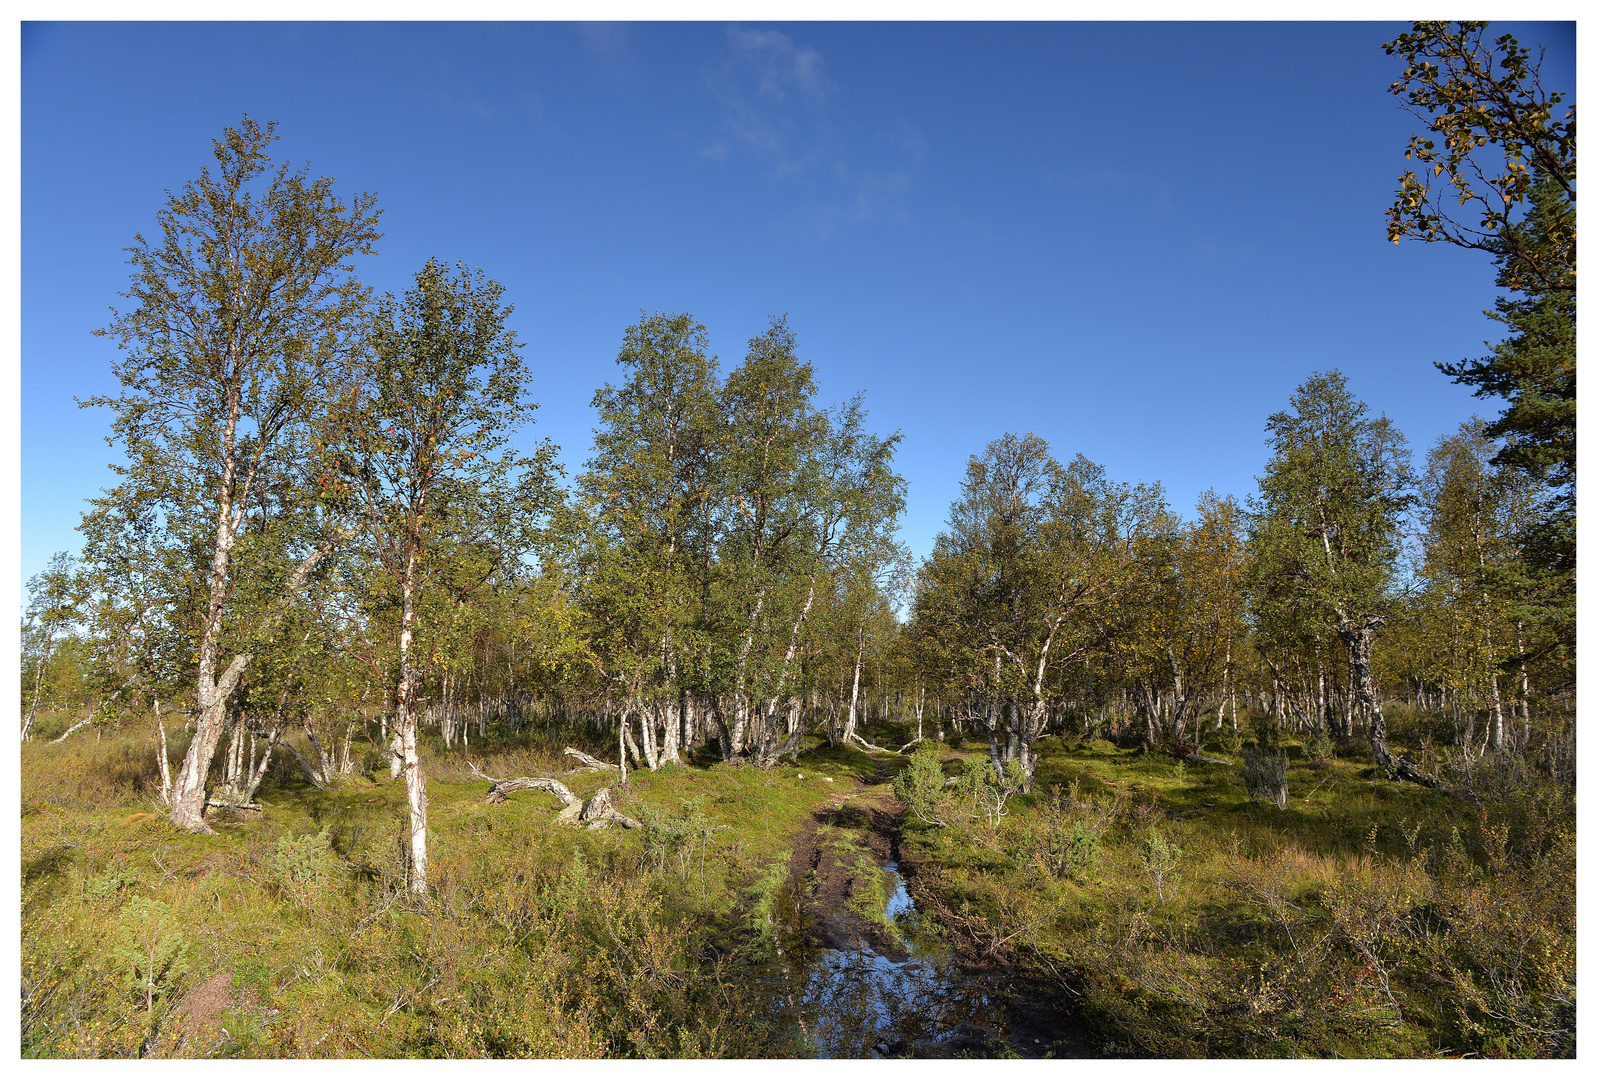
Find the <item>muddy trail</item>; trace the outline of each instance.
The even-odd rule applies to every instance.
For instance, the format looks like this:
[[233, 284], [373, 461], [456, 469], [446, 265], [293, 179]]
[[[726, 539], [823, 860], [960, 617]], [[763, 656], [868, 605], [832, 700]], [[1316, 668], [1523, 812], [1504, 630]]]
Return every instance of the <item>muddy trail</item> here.
[[1094, 1056], [1081, 1023], [1069, 1015], [1054, 989], [1037, 985], [935, 922], [927, 910], [936, 904], [917, 903], [914, 865], [900, 858], [901, 809], [891, 797], [891, 771], [883, 769], [853, 790], [839, 794], [796, 839], [789, 867], [783, 970], [791, 982], [787, 1001], [800, 1016], [807, 1040], [819, 1057], [1014, 1058]]

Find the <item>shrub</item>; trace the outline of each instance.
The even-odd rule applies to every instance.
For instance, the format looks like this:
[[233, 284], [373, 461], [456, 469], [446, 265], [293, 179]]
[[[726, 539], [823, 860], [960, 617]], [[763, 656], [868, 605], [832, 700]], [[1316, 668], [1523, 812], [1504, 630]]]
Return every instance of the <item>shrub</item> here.
[[274, 862], [278, 883], [285, 893], [302, 906], [310, 906], [325, 887], [337, 866], [337, 858], [331, 848], [331, 827], [329, 823], [317, 833], [307, 833], [297, 838], [286, 836], [278, 840]]
[[1258, 748], [1262, 750], [1272, 750], [1278, 746], [1281, 734], [1281, 724], [1279, 718], [1267, 711], [1258, 714], [1252, 718], [1251, 727]]
[[146, 1011], [152, 1010], [155, 996], [166, 993], [174, 979], [188, 969], [190, 961], [186, 940], [166, 902], [135, 896], [122, 909], [116, 945], [112, 953], [113, 959], [124, 966], [126, 988], [141, 992]]
[[1250, 800], [1271, 802], [1282, 810], [1286, 810], [1288, 789], [1286, 757], [1285, 753], [1247, 749], [1243, 754], [1242, 778]]
[[1244, 739], [1243, 732], [1233, 727], [1224, 727], [1214, 735], [1214, 743], [1223, 751], [1231, 754], [1235, 754], [1241, 751]]
[[1156, 894], [1161, 903], [1166, 899], [1164, 891], [1166, 884], [1177, 882], [1181, 876], [1174, 872], [1184, 851], [1170, 842], [1155, 828], [1150, 830], [1139, 851], [1139, 856], [1143, 869], [1155, 886]]
[[912, 755], [908, 765], [895, 776], [893, 784], [894, 797], [921, 822], [944, 828], [951, 823], [948, 819], [946, 781], [936, 746], [924, 746]]
[[640, 809], [639, 816], [643, 826], [643, 857], [645, 863], [661, 873], [669, 864], [675, 864], [682, 878], [686, 879], [695, 849], [702, 850], [716, 830], [709, 818], [699, 811], [704, 801], [702, 797], [683, 801], [678, 812], [674, 814], [666, 810], [646, 807]]
[[112, 867], [102, 873], [86, 879], [84, 883], [85, 897], [92, 901], [101, 901], [113, 899], [121, 890], [138, 882], [137, 876], [122, 868]]
[[1025, 772], [1017, 760], [1007, 761], [1001, 770], [995, 767], [989, 758], [983, 758], [969, 766], [959, 780], [958, 785], [974, 806], [974, 811], [986, 817], [989, 825], [996, 828], [1008, 812], [1008, 801], [1026, 782]]
[[1050, 877], [1080, 880], [1100, 865], [1102, 860], [1101, 838], [1112, 815], [1096, 805], [1086, 806], [1078, 802], [1074, 786], [1068, 797], [1056, 789], [1034, 820], [1027, 822], [1022, 831], [1017, 849], [1017, 865], [1031, 864]]
[[1321, 728], [1313, 732], [1309, 739], [1305, 741], [1303, 748], [1305, 757], [1310, 761], [1319, 762], [1327, 762], [1335, 759], [1336, 747], [1334, 742], [1325, 729]]
[[1538, 851], [1510, 848], [1508, 826], [1480, 823], [1477, 838], [1485, 853], [1485, 873], [1471, 859], [1444, 857], [1430, 877], [1430, 919], [1409, 925], [1417, 941], [1417, 965], [1432, 981], [1455, 1040], [1482, 1056], [1570, 1056], [1575, 1050], [1575, 839], [1572, 829], [1556, 826]]

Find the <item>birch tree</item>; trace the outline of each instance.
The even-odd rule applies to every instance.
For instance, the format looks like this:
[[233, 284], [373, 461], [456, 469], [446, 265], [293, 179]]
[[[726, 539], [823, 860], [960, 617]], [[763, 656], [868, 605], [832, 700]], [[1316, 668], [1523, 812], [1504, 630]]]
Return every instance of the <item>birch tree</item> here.
[[1395, 243], [1406, 237], [1506, 255], [1511, 290], [1575, 291], [1575, 225], [1573, 213], [1561, 217], [1542, 243], [1531, 242], [1517, 227], [1520, 212], [1540, 184], [1572, 205], [1576, 196], [1576, 141], [1575, 106], [1560, 108], [1565, 96], [1542, 85], [1540, 60], [1508, 33], [1488, 42], [1485, 22], [1420, 21], [1383, 47], [1388, 55], [1400, 56], [1405, 64], [1401, 77], [1388, 88], [1443, 144], [1425, 135], [1411, 135], [1404, 157], [1420, 166], [1403, 173], [1394, 202], [1387, 212], [1388, 238]]
[[[814, 452], [801, 462], [798, 506], [802, 518], [788, 563], [794, 605], [787, 636], [779, 662], [773, 658], [774, 671], [761, 698], [757, 757], [768, 762], [796, 749], [801, 731], [791, 697], [801, 643], [810, 631], [817, 598], [825, 576], [842, 582], [845, 595], [866, 598], [866, 603], [849, 605], [857, 616], [858, 648], [855, 652], [855, 697], [869, 624], [889, 621], [910, 573], [909, 551], [892, 540], [905, 504], [906, 483], [891, 467], [901, 435], [877, 436], [866, 430], [863, 398], [859, 394], [844, 405], [827, 410], [820, 416], [821, 436]], [[844, 741], [853, 736], [855, 705], [851, 703]], [[777, 721], [782, 715], [790, 718], [785, 732]]]
[[686, 680], [699, 652], [696, 618], [700, 599], [699, 577], [712, 542], [705, 527], [704, 505], [713, 498], [721, 438], [716, 359], [707, 352], [705, 328], [687, 315], [655, 314], [628, 328], [617, 361], [628, 373], [622, 386], [605, 385], [593, 398], [601, 422], [595, 433], [594, 453], [578, 483], [597, 528], [605, 535], [605, 556], [596, 551], [592, 569], [603, 574], [590, 588], [630, 594], [626, 600], [612, 594], [602, 604], [614, 616], [607, 637], [613, 645], [609, 668], [625, 698], [621, 723], [630, 725], [633, 714], [642, 718], [642, 753], [650, 769], [679, 762]]
[[[274, 128], [246, 118], [213, 143], [217, 172], [206, 171], [169, 198], [157, 217], [159, 233], [153, 241], [139, 235], [129, 250], [133, 274], [126, 294], [131, 304], [97, 334], [114, 339], [125, 355], [113, 368], [123, 392], [82, 402], [113, 410], [113, 445], [121, 443], [128, 464], [114, 467], [121, 480], [92, 513], [128, 511], [123, 520], [155, 519], [170, 544], [194, 553], [193, 610], [195, 735], [174, 785], [170, 819], [181, 827], [204, 830], [205, 786], [231, 698], [252, 658], [245, 646], [223, 655], [225, 633], [239, 621], [236, 599], [238, 547], [259, 532], [292, 494], [281, 487], [302, 462], [306, 424], [321, 410], [359, 341], [366, 293], [353, 274], [353, 257], [370, 253], [378, 234], [374, 195], [361, 194], [347, 205], [333, 194], [331, 180], [273, 165], [268, 153]], [[333, 546], [334, 536], [313, 537], [268, 572], [276, 610], [281, 610]]]
[[1503, 661], [1523, 663], [1516, 655], [1515, 591], [1523, 584], [1520, 520], [1533, 517], [1544, 490], [1519, 470], [1492, 464], [1499, 445], [1487, 435], [1487, 424], [1476, 417], [1431, 448], [1420, 484], [1421, 508], [1422, 581], [1435, 596], [1425, 609], [1449, 628], [1448, 636], [1459, 644], [1458, 659], [1449, 675], [1455, 692], [1482, 705], [1488, 714], [1488, 745], [1497, 750], [1504, 744], [1505, 709], [1517, 716], [1519, 702], [1510, 702]]
[[1377, 763], [1389, 775], [1435, 787], [1438, 781], [1386, 746], [1386, 725], [1372, 664], [1372, 639], [1386, 623], [1401, 541], [1401, 522], [1413, 500], [1407, 448], [1401, 433], [1384, 417], [1369, 419], [1367, 406], [1353, 397], [1341, 372], [1314, 373], [1291, 397], [1289, 409], [1272, 415], [1266, 423], [1272, 455], [1259, 482], [1260, 493], [1250, 508], [1250, 591], [1257, 610], [1289, 602], [1336, 633], [1348, 651], [1351, 689], [1366, 717], [1368, 738]]
[[369, 354], [337, 415], [338, 441], [328, 444], [326, 465], [349, 509], [362, 520], [365, 553], [386, 577], [398, 600], [397, 680], [393, 702], [407, 796], [411, 889], [424, 894], [427, 883], [427, 795], [417, 741], [417, 695], [426, 665], [418, 659], [417, 639], [419, 619], [426, 593], [438, 590], [460, 594], [483, 582], [526, 542], [533, 518], [549, 503], [553, 448], [544, 444], [532, 458], [522, 458], [508, 446], [508, 436], [529, 421], [536, 406], [527, 399], [529, 375], [520, 357], [518, 340], [506, 324], [512, 309], [501, 305], [502, 286], [462, 267], [453, 276], [443, 263], [430, 259], [402, 298], [384, 297], [377, 310]]
[[776, 318], [766, 332], [751, 340], [744, 362], [729, 374], [720, 392], [725, 441], [719, 503], [723, 531], [715, 592], [726, 614], [716, 619], [723, 646], [718, 661], [720, 689], [729, 690], [730, 722], [718, 708], [724, 755], [742, 755], [749, 751], [753, 726], [764, 722], [757, 712], [763, 693], [775, 675], [771, 645], [789, 626], [780, 601], [796, 601], [785, 593], [791, 561], [805, 539], [807, 462], [818, 452], [825, 434], [825, 417], [812, 405], [816, 390], [812, 366], [797, 357], [797, 340], [783, 318]]
[[1039, 437], [1008, 435], [992, 442], [981, 457], [972, 456], [957, 500], [925, 566], [917, 613], [931, 632], [946, 639], [942, 650], [963, 673], [971, 698], [971, 713], [988, 731], [990, 754], [997, 769], [1016, 762], [1029, 783], [1035, 768], [1034, 744], [1046, 728], [1051, 688], [1059, 670], [1088, 656], [1102, 639], [1100, 609], [1108, 610], [1131, 583], [1138, 542], [1165, 510], [1158, 487], [1109, 482], [1101, 467], [1080, 456], [1062, 468]]
[[1150, 744], [1169, 739], [1179, 753], [1190, 753], [1195, 737], [1191, 730], [1209, 701], [1221, 703], [1242, 631], [1240, 577], [1243, 559], [1239, 506], [1209, 490], [1198, 503], [1198, 520], [1184, 523], [1165, 513], [1154, 513], [1145, 524], [1134, 557], [1138, 569], [1122, 595], [1121, 613], [1105, 647], [1121, 655], [1121, 667], [1139, 693]]
[[28, 620], [23, 633], [24, 641], [35, 653], [28, 703], [24, 711], [20, 735], [22, 742], [29, 739], [40, 701], [46, 667], [57, 639], [81, 618], [80, 609], [82, 603], [80, 578], [69, 552], [59, 552], [52, 556], [46, 570], [30, 578], [27, 584], [28, 604], [25, 613]]

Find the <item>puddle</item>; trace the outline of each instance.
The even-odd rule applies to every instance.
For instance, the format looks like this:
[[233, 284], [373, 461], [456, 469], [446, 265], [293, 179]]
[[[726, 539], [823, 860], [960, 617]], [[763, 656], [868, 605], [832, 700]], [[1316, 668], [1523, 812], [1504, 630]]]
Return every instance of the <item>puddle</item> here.
[[[1000, 1036], [1006, 1025], [1002, 1011], [974, 980], [964, 975], [926, 927], [919, 926], [919, 915], [894, 861], [881, 866], [886, 897], [881, 923], [869, 935], [853, 932], [850, 947], [820, 947], [795, 903], [787, 913], [794, 917], [784, 950], [785, 1012], [802, 1029], [802, 1042], [818, 1058], [873, 1058], [911, 1056], [955, 1056], [963, 1052], [985, 1056], [987, 1039]], [[826, 936], [836, 943], [839, 936], [835, 925]]]
[[888, 875], [892, 890], [887, 900], [884, 910], [885, 917], [896, 923], [901, 917], [913, 917], [915, 910], [914, 904], [903, 879], [899, 873], [896, 862], [889, 861], [883, 865], [884, 873]]

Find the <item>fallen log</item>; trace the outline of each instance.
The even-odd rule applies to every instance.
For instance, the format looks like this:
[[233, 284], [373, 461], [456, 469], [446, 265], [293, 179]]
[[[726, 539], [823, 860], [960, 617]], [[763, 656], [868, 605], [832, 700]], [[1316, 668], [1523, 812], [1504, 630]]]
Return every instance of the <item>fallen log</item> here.
[[1195, 752], [1184, 755], [1184, 760], [1204, 764], [1225, 765], [1230, 767], [1233, 763], [1220, 759], [1203, 756]]
[[569, 746], [564, 749], [564, 753], [577, 759], [582, 768], [590, 770], [620, 770], [618, 765], [602, 761], [578, 749]]
[[869, 751], [880, 753], [895, 753], [887, 748], [878, 746], [869, 742], [856, 732], [849, 736], [864, 748]]
[[220, 800], [207, 799], [205, 804], [206, 808], [221, 808], [235, 810], [245, 810], [259, 812], [263, 810], [262, 805], [256, 802]]
[[567, 807], [581, 804], [581, 800], [559, 781], [551, 778], [520, 777], [512, 779], [494, 778], [485, 774], [468, 759], [468, 765], [474, 775], [492, 785], [485, 797], [484, 802], [490, 804], [504, 803], [509, 794], [522, 790], [542, 790], [554, 795]]
[[580, 810], [579, 821], [586, 823], [588, 828], [599, 828], [611, 821], [630, 829], [642, 828], [642, 823], [619, 812], [614, 807], [609, 788], [604, 788], [597, 792]]
[[1406, 780], [1463, 800], [1475, 806], [1483, 805], [1480, 796], [1467, 786], [1451, 787], [1438, 778], [1426, 773], [1413, 762], [1403, 756], [1390, 753], [1382, 742], [1376, 753], [1377, 764], [1393, 779]]
[[556, 796], [565, 806], [555, 819], [563, 824], [582, 824], [591, 829], [601, 828], [612, 822], [631, 829], [641, 828], [643, 824], [615, 810], [609, 788], [603, 788], [590, 799], [584, 802], [559, 781], [551, 778], [527, 777], [500, 779], [487, 776], [468, 760], [468, 765], [476, 776], [492, 784], [484, 799], [485, 803], [496, 804], [505, 802], [509, 794], [523, 790], [541, 790]]
[[555, 795], [566, 807], [575, 804], [580, 805], [581, 801], [562, 784], [556, 780], [548, 778], [520, 777], [512, 779], [495, 781], [484, 799], [485, 803], [496, 804], [505, 802], [510, 794], [523, 790], [540, 790]]
[[51, 741], [49, 745], [56, 745], [64, 741], [71, 735], [94, 722], [92, 716], [70, 726], [62, 735]]

